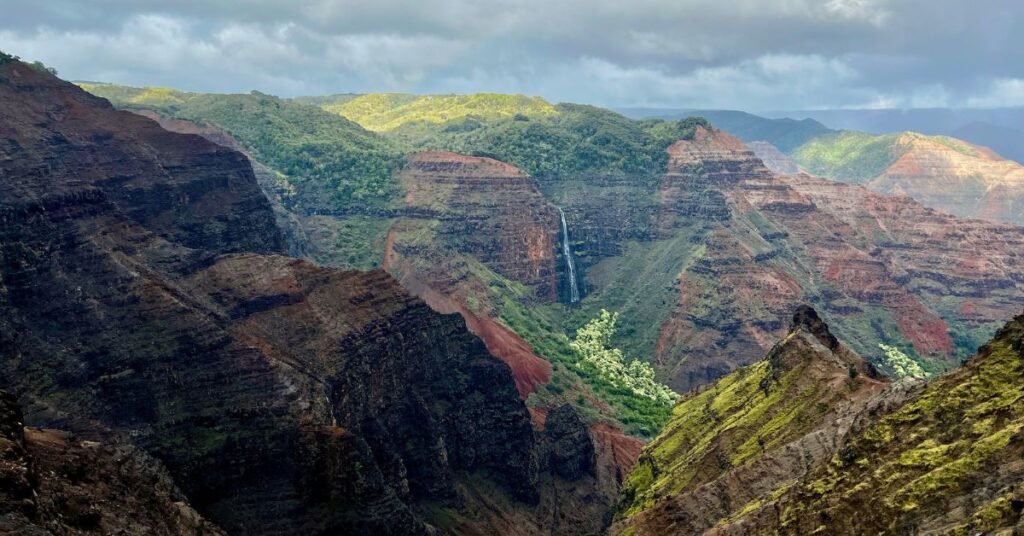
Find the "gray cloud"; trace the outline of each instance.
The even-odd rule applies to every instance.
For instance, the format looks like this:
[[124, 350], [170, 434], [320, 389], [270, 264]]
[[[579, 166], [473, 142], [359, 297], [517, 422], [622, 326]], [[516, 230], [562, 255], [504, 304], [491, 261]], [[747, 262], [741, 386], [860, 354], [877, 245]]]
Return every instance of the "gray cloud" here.
[[1024, 5], [1017, 0], [825, 0], [480, 0], [358, 1], [186, 0], [58, 0], [16, 3], [6, 0], [0, 28], [0, 49], [52, 65], [68, 78], [178, 87], [203, 91], [262, 91], [284, 95], [379, 91], [450, 92], [494, 91], [539, 94], [552, 100], [628, 106], [722, 107], [752, 110], [873, 106], [996, 106], [1024, 104], [1024, 49], [1014, 39], [1024, 33]]

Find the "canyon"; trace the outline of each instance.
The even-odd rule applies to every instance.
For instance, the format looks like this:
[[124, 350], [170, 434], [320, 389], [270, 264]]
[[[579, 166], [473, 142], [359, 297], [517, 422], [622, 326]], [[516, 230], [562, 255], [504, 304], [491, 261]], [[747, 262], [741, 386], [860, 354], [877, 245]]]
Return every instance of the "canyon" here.
[[[198, 98], [210, 120], [136, 102], [129, 113], [41, 72], [11, 61], [0, 66], [0, 89], [11, 120], [4, 124], [2, 267], [3, 384], [23, 406], [25, 422], [100, 444], [130, 444], [175, 486], [166, 489], [190, 524], [167, 528], [167, 533], [224, 532], [597, 534], [618, 511], [612, 532], [657, 533], [684, 522], [694, 532], [780, 526], [794, 533], [809, 529], [801, 505], [833, 500], [810, 481], [792, 481], [790, 472], [824, 472], [848, 440], [926, 391], [907, 376], [972, 375], [958, 366], [1024, 305], [1020, 270], [1024, 230], [1012, 225], [957, 218], [909, 199], [804, 174], [773, 152], [771, 170], [749, 145], [701, 120], [657, 125], [643, 148], [665, 143], [651, 173], [610, 168], [539, 174], [489, 155], [460, 153], [445, 147], [403, 152], [377, 183], [335, 184], [284, 170], [257, 133], [240, 131], [248, 116], [223, 115], [238, 102], [264, 115], [280, 108], [297, 117], [312, 117], [389, 155], [396, 143], [316, 108], [260, 95]], [[674, 409], [659, 408], [581, 366], [571, 333], [607, 308], [623, 318], [610, 341], [627, 355], [652, 361], [659, 379], [685, 395]], [[757, 408], [738, 429], [715, 428], [743, 408]], [[506, 118], [525, 136], [536, 119]], [[775, 504], [793, 509], [790, 517], [772, 519]], [[888, 510], [876, 521], [881, 528], [900, 516]], [[359, 199], [354, 184], [383, 193]], [[964, 511], [991, 497], [978, 491]], [[100, 510], [100, 524], [121, 522]]]
[[[889, 374], [898, 374], [881, 345], [894, 348], [932, 375], [958, 365], [1024, 304], [1024, 290], [1019, 274], [1022, 231], [1016, 226], [955, 218], [902, 196], [879, 195], [859, 186], [832, 182], [801, 173], [792, 160], [762, 144], [747, 145], [706, 123], [689, 123], [682, 142], [666, 143], [664, 168], [656, 174], [595, 169], [590, 171], [527, 174], [523, 168], [483, 156], [471, 156], [443, 149], [408, 152], [393, 175], [398, 194], [381, 209], [367, 210], [314, 193], [316, 184], [296, 176], [287, 180], [303, 185], [305, 205], [281, 209], [300, 230], [288, 233], [291, 250], [308, 251], [317, 262], [348, 267], [335, 242], [372, 244], [362, 257], [387, 269], [408, 289], [441, 311], [462, 313], [470, 327], [518, 371], [521, 394], [537, 393], [537, 407], [554, 405], [543, 384], [552, 377], [591, 399], [594, 383], [561, 369], [569, 334], [604, 309], [619, 311], [621, 320], [614, 342], [629, 355], [652, 361], [661, 379], [680, 392], [709, 383], [758, 358], [786, 331], [783, 319], [794, 306], [807, 302], [829, 314], [834, 331], [860, 354]], [[556, 107], [526, 118], [502, 119], [474, 130], [524, 129], [505, 152], [533, 157], [534, 129], [550, 117], [574, 117], [581, 109]], [[148, 114], [168, 110], [145, 100], [146, 89], [127, 100], [102, 85], [97, 88], [125, 107]], [[633, 122], [595, 113], [593, 122], [610, 122], [634, 136]], [[613, 420], [622, 407], [606, 412], [599, 401], [590, 407]], [[464, 139], [442, 137], [431, 143], [460, 145]], [[396, 141], [423, 127], [411, 123]], [[580, 302], [573, 302], [572, 278], [576, 280]], [[557, 363], [549, 376], [544, 361]], [[444, 131], [456, 122], [429, 127]]]
[[[16, 396], [27, 424], [62, 432], [25, 430], [23, 442], [15, 424], [5, 424], [5, 452], [28, 452], [40, 467], [88, 464], [87, 481], [164, 478], [154, 497], [109, 496], [141, 510], [138, 520], [165, 519], [166, 524], [130, 525], [113, 506], [105, 506], [102, 483], [75, 496], [82, 526], [138, 533], [305, 533], [430, 534], [440, 529], [487, 533], [514, 517], [523, 534], [549, 533], [557, 523], [571, 528], [558, 533], [598, 532], [638, 447], [611, 427], [589, 425], [564, 403], [531, 416], [508, 364], [493, 356], [459, 316], [439, 314], [381, 270], [362, 272], [331, 269], [286, 256], [286, 241], [246, 156], [196, 135], [168, 132], [151, 119], [112, 108], [109, 103], [16, 60], [0, 63], [0, 100], [3, 104], [0, 156], [0, 387]], [[61, 507], [46, 505], [45, 490], [77, 485], [75, 476], [36, 483], [40, 504], [23, 503], [20, 521], [64, 532]], [[111, 444], [140, 449], [140, 461], [108, 461]], [[117, 467], [124, 463], [141, 465], [134, 474]], [[489, 516], [470, 506], [487, 500]], [[551, 211], [551, 239], [557, 236]]]

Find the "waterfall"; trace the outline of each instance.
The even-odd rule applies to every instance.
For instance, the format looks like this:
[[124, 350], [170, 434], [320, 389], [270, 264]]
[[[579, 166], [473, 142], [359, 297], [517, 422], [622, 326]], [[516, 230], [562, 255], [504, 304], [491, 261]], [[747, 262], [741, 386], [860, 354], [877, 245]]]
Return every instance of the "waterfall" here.
[[563, 254], [566, 260], [568, 271], [570, 286], [570, 302], [575, 303], [579, 302], [580, 298], [575, 269], [575, 263], [570, 248], [569, 242], [570, 240], [564, 211], [560, 207], [556, 207], [560, 216], [562, 235], [562, 244]]

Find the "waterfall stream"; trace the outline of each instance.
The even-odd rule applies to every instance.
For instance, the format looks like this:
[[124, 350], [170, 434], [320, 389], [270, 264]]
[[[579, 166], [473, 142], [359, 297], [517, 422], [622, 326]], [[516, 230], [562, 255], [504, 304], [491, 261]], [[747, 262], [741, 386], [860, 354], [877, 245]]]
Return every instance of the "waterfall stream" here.
[[570, 240], [564, 211], [560, 207], [556, 207], [560, 216], [562, 235], [562, 244], [563, 254], [566, 260], [568, 271], [570, 286], [570, 302], [575, 303], [579, 302], [580, 298], [576, 275], [575, 266], [569, 243]]

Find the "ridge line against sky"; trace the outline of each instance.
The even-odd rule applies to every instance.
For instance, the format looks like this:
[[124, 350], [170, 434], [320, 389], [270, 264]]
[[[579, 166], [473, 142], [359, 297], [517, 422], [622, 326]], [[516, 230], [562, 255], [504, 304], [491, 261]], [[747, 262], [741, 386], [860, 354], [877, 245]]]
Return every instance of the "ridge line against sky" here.
[[56, 67], [64, 78], [220, 92], [246, 92], [253, 89], [282, 96], [395, 91], [422, 93], [500, 92], [538, 95], [552, 101], [582, 102], [614, 107], [726, 108], [753, 111], [791, 109], [1024, 106], [1024, 49], [1016, 39], [1024, 33], [1024, 1], [1003, 0], [636, 0], [629, 2], [606, 0], [422, 0], [418, 2], [325, 0], [274, 1], [268, 0], [51, 0], [32, 2], [5, 0], [0, 21], [0, 50]]

